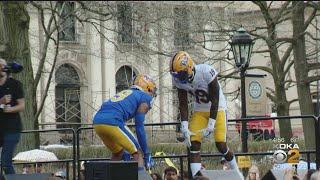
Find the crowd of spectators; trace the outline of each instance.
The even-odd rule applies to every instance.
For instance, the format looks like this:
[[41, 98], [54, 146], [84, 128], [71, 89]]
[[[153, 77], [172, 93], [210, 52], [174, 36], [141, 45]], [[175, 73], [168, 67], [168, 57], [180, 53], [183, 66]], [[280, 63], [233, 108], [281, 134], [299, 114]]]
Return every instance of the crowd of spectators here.
[[161, 175], [157, 173], [153, 173], [151, 174], [152, 180], [188, 180], [188, 172], [186, 171], [181, 172], [183, 173], [179, 173], [177, 169], [173, 167], [169, 166], [170, 167], [167, 167], [164, 171], [163, 175]]
[[[177, 170], [176, 168], [169, 166], [164, 171], [162, 175], [161, 175], [157, 173], [153, 173], [151, 174], [152, 180], [189, 180], [189, 176], [188, 171], [184, 170], [182, 173]], [[196, 180], [210, 180], [206, 177], [202, 176], [197, 176], [192, 179]]]
[[[309, 169], [306, 174], [305, 174], [303, 178], [299, 177], [295, 168], [294, 167], [292, 168], [288, 168], [284, 170], [284, 175], [283, 180], [320, 180], [320, 171], [318, 170], [313, 169]], [[249, 170], [248, 175], [246, 179], [247, 180], [261, 180], [261, 179], [258, 167], [256, 165], [252, 165], [250, 169]]]
[[[25, 164], [23, 165], [22, 174], [26, 174], [43, 173], [47, 173], [47, 171], [43, 169], [43, 165], [41, 163], [37, 163], [32, 166], [31, 164]], [[52, 173], [52, 177], [55, 177], [55, 179], [64, 179], [68, 178], [66, 176], [66, 171], [64, 169], [60, 169], [54, 173]]]
[[303, 178], [304, 179], [299, 178], [299, 177], [295, 171], [295, 169], [293, 168], [289, 169], [286, 169], [285, 172], [284, 176], [284, 180], [320, 180], [320, 171], [318, 170], [313, 169], [309, 169]]
[[[151, 174], [150, 173], [152, 180], [188, 180], [189, 176], [188, 171], [184, 170], [181, 174], [176, 168], [170, 166], [166, 168], [162, 174], [156, 173], [155, 172]], [[285, 169], [283, 179], [286, 180], [320, 180], [320, 171], [313, 169], [308, 170], [304, 177], [300, 178], [297, 174], [294, 168], [287, 168], [289, 169]], [[42, 173], [43, 168], [41, 163], [37, 163], [39, 164], [32, 166], [28, 164], [23, 165], [23, 170], [22, 174]], [[256, 165], [252, 165], [249, 169], [248, 174], [246, 178], [246, 180], [260, 180], [264, 178], [261, 178], [259, 169]], [[65, 171], [58, 171], [55, 173], [53, 173], [53, 176], [60, 179], [66, 179], [66, 175]], [[230, 170], [228, 163], [225, 162], [227, 161], [221, 160], [222, 170]], [[209, 180], [209, 177], [199, 176], [198, 177], [194, 177], [193, 179], [198, 180]], [[83, 174], [84, 176], [84, 168], [83, 163], [81, 163], [82, 177], [79, 179], [84, 179]]]

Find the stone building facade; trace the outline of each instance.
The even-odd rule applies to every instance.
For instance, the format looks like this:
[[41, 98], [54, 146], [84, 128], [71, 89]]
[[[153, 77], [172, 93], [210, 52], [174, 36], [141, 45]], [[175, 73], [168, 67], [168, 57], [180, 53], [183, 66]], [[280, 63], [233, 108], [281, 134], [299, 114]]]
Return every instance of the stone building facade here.
[[[135, 74], [142, 73], [150, 74], [156, 81], [159, 91], [158, 97], [154, 101], [153, 107], [147, 118], [147, 123], [175, 122], [177, 118], [177, 100], [169, 72], [169, 65], [170, 57], [178, 50], [185, 50], [189, 52], [196, 63], [208, 63], [215, 67], [222, 75], [226, 75], [234, 70], [234, 62], [227, 60], [228, 54], [228, 40], [230, 40], [230, 32], [221, 32], [220, 29], [233, 29], [242, 25], [248, 29], [260, 25], [264, 25], [262, 16], [253, 4], [227, 1], [223, 2], [151, 2], [138, 1], [134, 2], [98, 2], [107, 9], [111, 9], [109, 20], [101, 21], [101, 16], [90, 13], [80, 15], [88, 18], [91, 22], [80, 22], [76, 19], [68, 19], [69, 25], [58, 35], [60, 39], [60, 46], [53, 78], [50, 86], [46, 103], [40, 119], [40, 123], [70, 122], [86, 123], [90, 124], [95, 113], [99, 108], [102, 102], [119, 91], [130, 86], [132, 78]], [[37, 67], [45, 37], [39, 13], [35, 8], [30, 6], [30, 40], [34, 70]], [[229, 118], [237, 118], [241, 115], [240, 102], [240, 96], [236, 99], [236, 93], [231, 94], [240, 87], [240, 79], [229, 79], [221, 82], [228, 101]], [[44, 87], [47, 81], [54, 57], [55, 45], [50, 41], [45, 69], [38, 92], [39, 101], [44, 92]], [[251, 64], [267, 66], [271, 65], [265, 54], [253, 54]], [[280, 27], [280, 33], [289, 33], [291, 24], [285, 24]], [[295, 88], [289, 88], [287, 96], [292, 99], [297, 97]], [[71, 2], [66, 10], [72, 11], [79, 8], [79, 4]], [[291, 108], [292, 115], [299, 115], [298, 104], [294, 104]], [[273, 87], [272, 78], [266, 75], [266, 87]], [[272, 110], [272, 103], [268, 100], [265, 107], [268, 115]], [[259, 50], [264, 44], [258, 41], [255, 44], [254, 49]], [[250, 69], [250, 73], [265, 74], [265, 72]], [[45, 23], [47, 23], [51, 13], [45, 12]]]

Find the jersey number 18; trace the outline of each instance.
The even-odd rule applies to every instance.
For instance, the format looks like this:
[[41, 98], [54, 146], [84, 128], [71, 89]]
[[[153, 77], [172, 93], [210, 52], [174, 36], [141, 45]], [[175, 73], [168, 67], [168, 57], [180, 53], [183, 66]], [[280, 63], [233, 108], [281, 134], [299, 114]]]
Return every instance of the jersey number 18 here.
[[189, 93], [193, 95], [194, 97], [195, 95], [196, 101], [198, 104], [205, 103], [209, 103], [209, 97], [208, 93], [201, 89], [197, 89], [194, 94], [192, 91], [189, 91]]

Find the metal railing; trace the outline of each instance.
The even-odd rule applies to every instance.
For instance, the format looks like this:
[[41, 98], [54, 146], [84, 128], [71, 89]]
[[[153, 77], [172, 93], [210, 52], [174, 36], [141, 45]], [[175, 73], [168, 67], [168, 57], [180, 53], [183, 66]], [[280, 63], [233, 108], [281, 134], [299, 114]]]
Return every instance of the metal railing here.
[[[74, 160], [72, 159], [65, 159], [63, 160], [49, 161], [33, 162], [16, 162], [13, 164], [17, 165], [24, 164], [35, 164], [33, 165], [41, 163], [42, 164], [58, 163], [65, 163], [66, 165], [66, 179], [68, 180], [69, 178], [70, 173], [69, 170], [69, 163], [72, 162], [73, 164]], [[77, 169], [72, 170], [74, 171]]]
[[[73, 179], [78, 179], [80, 176], [80, 167], [81, 161], [109, 160], [109, 158], [80, 158], [80, 134], [85, 130], [92, 130], [94, 127], [81, 127], [76, 130], [69, 128], [55, 129], [41, 130], [28, 130], [20, 132], [22, 133], [40, 133], [56, 131], [72, 131], [72, 159], [68, 159], [56, 161], [52, 161], [40, 162], [43, 163], [48, 163], [63, 162], [67, 163], [69, 169], [69, 164], [71, 161], [73, 166]], [[310, 150], [300, 151], [301, 154], [307, 154], [308, 168], [309, 170], [310, 166], [310, 154], [316, 154], [316, 165], [318, 170], [320, 167], [320, 126], [319, 119], [320, 121], [320, 116], [318, 117], [311, 115], [305, 115], [303, 116], [292, 116], [270, 117], [257, 117], [251, 118], [231, 119], [227, 121], [232, 122], [247, 121], [268, 120], [297, 119], [303, 119], [307, 118], [307, 120], [314, 120], [316, 146], [316, 150]], [[189, 165], [190, 161], [187, 154], [181, 154], [179, 155], [175, 155], [159, 156], [153, 157], [154, 159], [173, 158], [178, 158], [180, 163], [180, 169], [183, 173], [183, 159], [186, 158], [188, 159], [188, 171], [190, 172]], [[235, 153], [236, 156], [251, 156], [272, 155], [274, 152], [252, 152], [250, 153]], [[155, 123], [145, 124], [145, 126], [160, 126], [179, 125], [179, 122], [172, 122], [170, 123]], [[218, 157], [223, 155], [219, 153], [205, 154], [204, 153], [200, 155], [203, 157]], [[33, 164], [29, 162], [27, 163], [13, 163], [16, 164]], [[130, 127], [134, 126], [134, 124], [127, 125]], [[1, 168], [1, 176], [2, 174], [2, 166]], [[69, 175], [69, 170], [68, 170], [67, 174]], [[36, 161], [32, 163], [37, 163]]]
[[[320, 167], [320, 145], [319, 147], [320, 141], [320, 131], [319, 133], [320, 128], [319, 121], [320, 117], [318, 117], [311, 115], [304, 115], [302, 116], [290, 116], [268, 117], [256, 117], [236, 119], [231, 119], [227, 121], [230, 122], [253, 121], [262, 120], [260, 121], [268, 120], [272, 120], [295, 119], [303, 119], [307, 118], [307, 120], [313, 120], [314, 122], [315, 131], [316, 149], [314, 150], [300, 151], [301, 154], [306, 154], [307, 156], [308, 165], [308, 169], [310, 169], [310, 154], [316, 154], [316, 165], [318, 170]], [[77, 164], [79, 165], [81, 161], [86, 161], [91, 160], [89, 161], [102, 160], [108, 160], [108, 158], [91, 158], [81, 159], [80, 154], [80, 135], [81, 131], [86, 130], [93, 129], [93, 127], [86, 127], [84, 128], [78, 128], [76, 132], [77, 150], [77, 159], [78, 163]], [[185, 154], [181, 155], [174, 155], [162, 156], [152, 157], [156, 159], [165, 158], [179, 158], [180, 164], [180, 169], [182, 173], [183, 171], [183, 158], [187, 158], [189, 154]], [[253, 152], [251, 153], [234, 153], [236, 157], [237, 156], [254, 156], [267, 155], [271, 155], [274, 153], [272, 152]], [[181, 123], [177, 122], [172, 122], [170, 123], [159, 123], [145, 124], [145, 126], [159, 126], [174, 125], [178, 125]], [[218, 153], [216, 154], [201, 154], [202, 157], [215, 157], [222, 156], [222, 154]], [[190, 160], [188, 157], [188, 172], [190, 175]], [[78, 165], [78, 178], [80, 175], [80, 168]], [[134, 126], [133, 124], [129, 124], [128, 126]]]
[[[62, 131], [67, 132], [72, 132], [73, 146], [72, 144], [73, 153], [73, 157], [72, 159], [68, 159], [55, 161], [50, 161], [32, 162], [18, 162], [20, 163], [15, 162], [12, 164], [28, 164], [45, 163], [58, 163], [65, 162], [67, 165], [66, 171], [67, 177], [68, 180], [69, 178], [69, 162], [72, 162], [73, 167], [73, 179], [75, 179], [76, 175], [76, 148], [75, 139], [76, 133], [75, 135], [75, 130], [71, 128], [63, 128], [59, 129], [55, 129], [39, 130], [27, 130], [21, 131], [21, 134], [34, 133], [39, 133], [56, 132]], [[3, 174], [3, 167], [1, 166], [0, 178]]]

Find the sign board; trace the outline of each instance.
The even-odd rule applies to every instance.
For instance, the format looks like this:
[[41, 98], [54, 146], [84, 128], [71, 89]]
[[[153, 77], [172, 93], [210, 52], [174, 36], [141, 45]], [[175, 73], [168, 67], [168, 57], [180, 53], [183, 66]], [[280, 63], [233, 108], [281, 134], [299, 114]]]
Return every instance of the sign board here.
[[250, 168], [251, 166], [251, 161], [250, 156], [240, 156], [236, 157], [238, 158], [238, 167], [241, 168]]
[[257, 75], [247, 74], [246, 77], [245, 81], [246, 97], [246, 110], [247, 116], [265, 116], [267, 113], [267, 98], [266, 93], [265, 80], [264, 75]]

